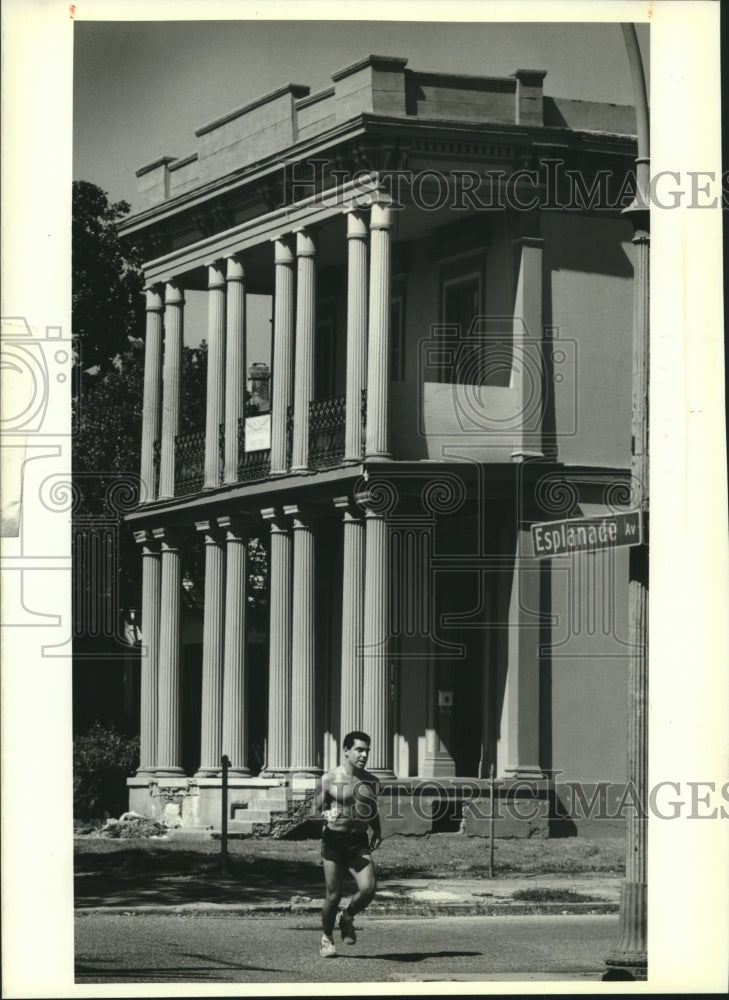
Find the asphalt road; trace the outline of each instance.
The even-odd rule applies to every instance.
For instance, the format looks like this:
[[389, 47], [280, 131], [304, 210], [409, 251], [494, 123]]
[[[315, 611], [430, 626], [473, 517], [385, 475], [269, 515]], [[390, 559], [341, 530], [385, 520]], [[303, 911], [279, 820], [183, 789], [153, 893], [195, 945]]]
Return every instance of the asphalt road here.
[[338, 957], [322, 960], [318, 955], [320, 933], [318, 917], [309, 914], [261, 918], [202, 915], [81, 915], [76, 918], [76, 983], [136, 983], [399, 982], [437, 980], [552, 980], [556, 978], [599, 980], [604, 970], [604, 959], [617, 939], [618, 916], [538, 916], [405, 918], [361, 917], [358, 922], [358, 940], [355, 946], [338, 945]]

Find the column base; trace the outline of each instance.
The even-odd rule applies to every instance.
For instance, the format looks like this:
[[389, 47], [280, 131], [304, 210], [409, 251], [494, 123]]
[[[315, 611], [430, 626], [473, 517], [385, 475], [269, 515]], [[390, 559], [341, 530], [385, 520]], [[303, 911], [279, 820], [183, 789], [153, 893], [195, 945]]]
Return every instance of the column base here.
[[525, 780], [544, 780], [545, 776], [544, 771], [537, 765], [522, 765], [516, 767], [504, 769], [504, 774], [514, 779]]
[[391, 453], [380, 453], [366, 454], [363, 461], [370, 462], [389, 462], [393, 461], [393, 457]]
[[619, 940], [614, 949], [605, 960], [607, 970], [602, 977], [603, 981], [618, 980], [638, 980], [643, 981], [647, 979], [647, 884], [643, 882], [624, 882], [621, 891], [620, 920]]
[[454, 760], [447, 751], [436, 751], [426, 752], [423, 759], [422, 772], [422, 776], [431, 778], [448, 777], [456, 777], [456, 768]]
[[186, 772], [180, 767], [173, 766], [169, 767], [156, 767], [149, 773], [154, 775], [154, 777], [186, 777]]
[[527, 450], [525, 449], [512, 452], [511, 457], [512, 461], [517, 463], [529, 460], [535, 460], [544, 459], [545, 457], [544, 453], [540, 450]]
[[192, 775], [196, 778], [205, 778], [218, 777], [221, 773], [221, 767], [201, 767]]
[[385, 779], [389, 780], [398, 778], [393, 769], [388, 768], [368, 768], [369, 772], [379, 779]]
[[[228, 767], [228, 777], [250, 777], [251, 775], [250, 769], [247, 767]], [[219, 773], [223, 774], [222, 773], [222, 767]]]

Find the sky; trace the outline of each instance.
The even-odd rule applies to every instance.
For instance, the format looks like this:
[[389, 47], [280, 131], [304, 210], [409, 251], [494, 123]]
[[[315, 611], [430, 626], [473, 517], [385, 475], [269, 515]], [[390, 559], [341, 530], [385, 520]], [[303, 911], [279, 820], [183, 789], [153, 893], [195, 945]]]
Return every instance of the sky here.
[[[308, 85], [312, 94], [332, 85], [331, 74], [368, 54], [406, 56], [410, 69], [494, 76], [511, 75], [517, 68], [546, 69], [545, 95], [632, 105], [632, 85], [620, 24], [533, 24], [378, 21], [77, 21], [74, 25], [73, 177], [98, 184], [114, 202], [123, 199], [136, 209], [136, 169], [163, 156], [182, 157], [196, 150], [195, 129], [289, 82]], [[270, 363], [270, 302], [249, 297], [248, 361]], [[193, 347], [205, 336], [206, 310], [203, 292], [187, 296], [185, 342]], [[637, 26], [647, 75], [649, 27]]]
[[[632, 87], [622, 34], [618, 24], [529, 24], [428, 22], [248, 21], [76, 22], [74, 26], [74, 115], [73, 130], [74, 178], [98, 183], [114, 200], [125, 199], [134, 207], [136, 192], [135, 170], [163, 155], [183, 156], [196, 150], [195, 129], [289, 82], [309, 85], [312, 93], [332, 85], [331, 73], [369, 54], [405, 56], [410, 69], [485, 75], [511, 75], [517, 68], [546, 69], [545, 95], [632, 105]], [[648, 25], [637, 26], [648, 72]]]

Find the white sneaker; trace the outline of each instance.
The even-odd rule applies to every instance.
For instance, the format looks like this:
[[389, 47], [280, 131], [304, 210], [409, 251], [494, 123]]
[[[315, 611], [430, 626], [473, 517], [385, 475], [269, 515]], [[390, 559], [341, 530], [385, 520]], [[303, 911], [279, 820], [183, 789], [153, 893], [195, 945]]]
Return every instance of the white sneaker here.
[[320, 957], [333, 957], [337, 954], [335, 945], [332, 939], [323, 934], [321, 939], [320, 950]]

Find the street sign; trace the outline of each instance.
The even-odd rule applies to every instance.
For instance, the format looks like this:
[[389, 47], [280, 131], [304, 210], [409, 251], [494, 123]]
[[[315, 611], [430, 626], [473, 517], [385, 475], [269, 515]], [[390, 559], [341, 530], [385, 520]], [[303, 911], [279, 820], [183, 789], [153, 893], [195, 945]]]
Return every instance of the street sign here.
[[618, 547], [639, 545], [642, 541], [642, 525], [640, 511], [629, 512], [606, 515], [601, 517], [577, 518], [533, 524], [531, 530], [535, 558], [547, 558], [579, 552], [599, 550]]

